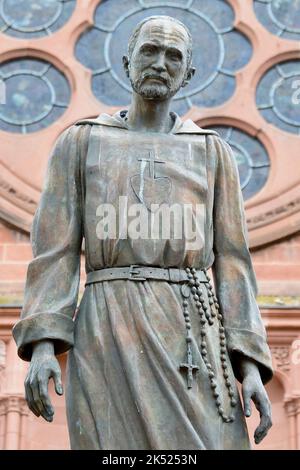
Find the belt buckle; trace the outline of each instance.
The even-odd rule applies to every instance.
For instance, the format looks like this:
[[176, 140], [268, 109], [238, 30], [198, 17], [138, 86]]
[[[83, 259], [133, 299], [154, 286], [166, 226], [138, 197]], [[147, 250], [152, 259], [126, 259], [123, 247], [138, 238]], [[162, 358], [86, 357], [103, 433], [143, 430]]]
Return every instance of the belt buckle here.
[[139, 265], [130, 265], [129, 274], [129, 279], [131, 280], [135, 280], [144, 281], [147, 279], [139, 276], [141, 270]]

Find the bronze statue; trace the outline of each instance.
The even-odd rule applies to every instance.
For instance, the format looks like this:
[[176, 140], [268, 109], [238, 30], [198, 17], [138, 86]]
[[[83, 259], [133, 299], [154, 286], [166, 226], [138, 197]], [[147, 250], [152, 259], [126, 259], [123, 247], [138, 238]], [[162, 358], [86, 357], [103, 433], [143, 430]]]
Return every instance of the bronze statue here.
[[[256, 444], [263, 439], [271, 426], [270, 404], [263, 384], [272, 378], [271, 360], [264, 329], [255, 297], [256, 283], [248, 247], [243, 205], [237, 168], [231, 148], [213, 131], [202, 129], [190, 120], [183, 122], [170, 108], [172, 97], [193, 78], [191, 35], [181, 22], [166, 16], [149, 17], [137, 26], [130, 39], [127, 56], [123, 57], [124, 67], [134, 90], [129, 108], [111, 116], [103, 114], [97, 118], [80, 121], [63, 132], [57, 142], [50, 160], [41, 200], [35, 215], [32, 230], [33, 261], [29, 264], [22, 315], [13, 332], [21, 358], [31, 362], [25, 385], [28, 406], [34, 414], [52, 422], [54, 411], [48, 395], [48, 380], [53, 378], [57, 394], [63, 394], [60, 368], [55, 355], [68, 351], [66, 404], [71, 447], [78, 449], [246, 449], [250, 447], [245, 418], [251, 414], [251, 399], [260, 413], [261, 419], [255, 433]], [[83, 297], [74, 320], [78, 296], [80, 255], [84, 237], [87, 279]], [[186, 228], [190, 221], [197, 224], [195, 244], [186, 232], [177, 237], [182, 220]], [[158, 227], [160, 219], [173, 223], [166, 237]], [[243, 407], [238, 393], [235, 378], [242, 383]], [[151, 225], [157, 236], [149, 236], [148, 219], [157, 221]], [[213, 273], [214, 287], [207, 272], [210, 267]], [[136, 217], [128, 223], [130, 213]]]

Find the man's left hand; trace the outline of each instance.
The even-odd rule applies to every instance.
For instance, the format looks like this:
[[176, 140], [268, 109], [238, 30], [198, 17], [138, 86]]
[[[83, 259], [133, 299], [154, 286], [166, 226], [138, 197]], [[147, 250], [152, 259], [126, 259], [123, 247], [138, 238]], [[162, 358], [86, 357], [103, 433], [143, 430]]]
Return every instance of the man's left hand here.
[[253, 401], [260, 415], [260, 422], [254, 433], [254, 439], [256, 444], [258, 444], [264, 439], [272, 425], [271, 410], [271, 404], [260, 376], [259, 370], [255, 363], [249, 360], [243, 364], [243, 373], [242, 392], [244, 408], [244, 413], [246, 417], [251, 417], [251, 400]]

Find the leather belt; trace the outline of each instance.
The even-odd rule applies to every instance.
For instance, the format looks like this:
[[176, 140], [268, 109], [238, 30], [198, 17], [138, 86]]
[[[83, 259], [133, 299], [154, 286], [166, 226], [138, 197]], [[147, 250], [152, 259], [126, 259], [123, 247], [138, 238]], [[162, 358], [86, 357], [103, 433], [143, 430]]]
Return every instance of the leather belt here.
[[[158, 280], [162, 280], [173, 283], [181, 283], [189, 281], [188, 273], [184, 269], [174, 268], [162, 268], [150, 266], [131, 265], [129, 266], [105, 268], [89, 272], [87, 275], [85, 286], [91, 284], [104, 281], [122, 279], [137, 281], [144, 281], [148, 279]], [[204, 283], [210, 282], [209, 281], [206, 276], [205, 271], [201, 270], [197, 270], [196, 273], [198, 281]]]

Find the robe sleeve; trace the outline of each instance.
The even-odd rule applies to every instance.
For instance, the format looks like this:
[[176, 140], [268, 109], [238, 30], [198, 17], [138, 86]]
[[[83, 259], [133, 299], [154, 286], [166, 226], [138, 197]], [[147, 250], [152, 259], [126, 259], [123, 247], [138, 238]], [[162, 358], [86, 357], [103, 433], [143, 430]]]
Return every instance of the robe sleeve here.
[[41, 198], [34, 216], [31, 232], [31, 240], [33, 259], [28, 266], [24, 297], [24, 301], [20, 319], [13, 328], [13, 335], [17, 345], [19, 356], [25, 360], [31, 360], [33, 343], [45, 339], [53, 341], [56, 355], [65, 352], [73, 345], [73, 334], [74, 324], [72, 319], [77, 305], [80, 276], [80, 257], [83, 232], [82, 209], [82, 159], [87, 149], [89, 126], [78, 126], [74, 125], [64, 131], [57, 140], [49, 160]]
[[216, 172], [214, 192], [214, 207], [213, 211], [214, 231], [214, 242], [213, 246], [214, 258], [212, 269], [216, 291], [224, 323], [228, 349], [236, 378], [241, 381], [238, 364], [242, 355], [255, 361], [258, 366], [263, 383], [268, 382], [272, 377], [271, 353], [267, 344], [265, 330], [256, 300], [257, 286], [248, 245], [248, 236], [242, 195], [236, 162], [231, 147], [219, 137], [213, 136], [209, 140], [212, 152], [216, 155]]

